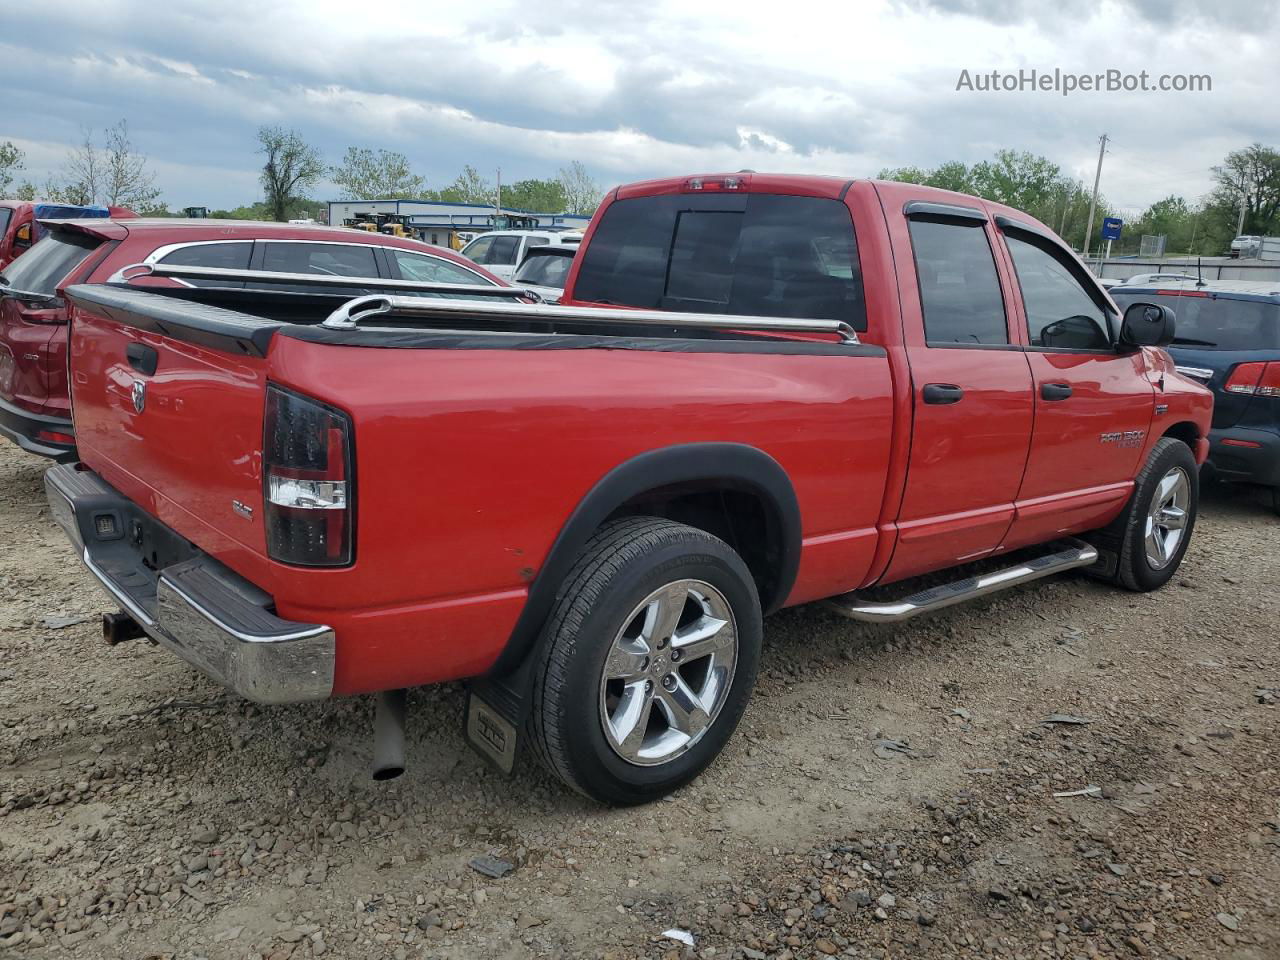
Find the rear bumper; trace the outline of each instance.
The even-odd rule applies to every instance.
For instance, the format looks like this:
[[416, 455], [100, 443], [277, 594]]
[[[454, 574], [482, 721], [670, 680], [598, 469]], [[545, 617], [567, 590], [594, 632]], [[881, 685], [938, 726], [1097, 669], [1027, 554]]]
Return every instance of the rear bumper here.
[[248, 699], [269, 704], [324, 699], [332, 694], [336, 647], [334, 630], [328, 626], [284, 620], [273, 614], [271, 597], [183, 539], [79, 463], [50, 467], [44, 478], [51, 514], [107, 594], [140, 624], [150, 637], [216, 681]]
[[1233, 427], [1211, 431], [1209, 465], [1217, 478], [1231, 482], [1246, 482], [1280, 487], [1280, 433], [1258, 429]]
[[32, 413], [0, 398], [0, 434], [30, 453], [61, 461], [75, 458], [76, 451], [74, 444], [60, 444], [38, 439], [40, 430], [73, 435], [73, 425], [69, 419]]

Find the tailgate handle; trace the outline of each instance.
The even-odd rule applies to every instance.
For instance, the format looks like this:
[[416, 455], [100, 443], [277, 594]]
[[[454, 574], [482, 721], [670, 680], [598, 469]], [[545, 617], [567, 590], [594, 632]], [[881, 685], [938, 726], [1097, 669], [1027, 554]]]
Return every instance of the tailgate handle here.
[[155, 375], [158, 363], [158, 354], [155, 348], [139, 343], [129, 343], [126, 349], [126, 356], [131, 366], [137, 371], [148, 376]]
[[1041, 386], [1041, 396], [1044, 401], [1057, 401], [1064, 400], [1072, 396], [1072, 388], [1069, 384], [1059, 383], [1043, 383]]

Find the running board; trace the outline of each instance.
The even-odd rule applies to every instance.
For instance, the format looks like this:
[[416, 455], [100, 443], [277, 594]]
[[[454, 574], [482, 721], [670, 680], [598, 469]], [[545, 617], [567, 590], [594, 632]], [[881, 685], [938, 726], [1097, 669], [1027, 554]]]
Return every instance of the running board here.
[[870, 602], [854, 591], [825, 601], [827, 606], [850, 618], [866, 622], [894, 623], [1065, 571], [1094, 564], [1099, 552], [1092, 546], [1079, 540], [1069, 539], [1067, 547], [1015, 566], [919, 591], [899, 601], [885, 602]]

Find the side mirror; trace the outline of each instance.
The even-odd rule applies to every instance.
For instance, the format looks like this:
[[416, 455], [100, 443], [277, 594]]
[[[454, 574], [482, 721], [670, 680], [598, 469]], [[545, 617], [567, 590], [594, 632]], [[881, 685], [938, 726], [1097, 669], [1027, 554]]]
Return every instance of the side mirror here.
[[32, 244], [32, 224], [28, 222], [19, 226], [15, 233], [13, 244], [15, 248], [20, 248], [24, 249], [29, 248]]
[[1147, 346], [1166, 346], [1174, 340], [1176, 319], [1173, 311], [1166, 306], [1150, 303], [1136, 302], [1129, 305], [1125, 311], [1121, 329], [1120, 340], [1122, 347], [1139, 348]]

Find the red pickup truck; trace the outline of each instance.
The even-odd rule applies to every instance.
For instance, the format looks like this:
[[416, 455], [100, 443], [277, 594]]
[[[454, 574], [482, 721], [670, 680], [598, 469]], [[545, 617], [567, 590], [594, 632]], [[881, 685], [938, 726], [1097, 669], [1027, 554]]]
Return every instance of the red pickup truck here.
[[[1051, 230], [1018, 211], [970, 197], [902, 183], [740, 173], [645, 182], [613, 190], [593, 220], [559, 306], [368, 296], [325, 315], [285, 311], [271, 295], [235, 309], [130, 287], [126, 270], [112, 284], [72, 286], [72, 392], [81, 463], [51, 468], [46, 481], [52, 513], [122, 611], [105, 622], [111, 639], [143, 632], [245, 697], [270, 703], [380, 692], [376, 774], [400, 770], [404, 687], [468, 678], [467, 739], [508, 771], [522, 742], [571, 787], [609, 804], [649, 801], [693, 779], [723, 748], [746, 706], [760, 661], [763, 614], [820, 599], [852, 618], [888, 623], [1073, 567], [1134, 590], [1154, 590], [1175, 574], [1192, 534], [1212, 403], [1207, 390], [1177, 373], [1165, 351], [1175, 319], [1166, 307], [1133, 303], [1123, 314]], [[865, 591], [950, 567], [964, 567], [943, 585]]]

